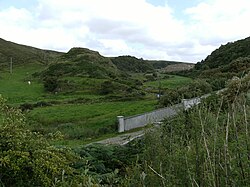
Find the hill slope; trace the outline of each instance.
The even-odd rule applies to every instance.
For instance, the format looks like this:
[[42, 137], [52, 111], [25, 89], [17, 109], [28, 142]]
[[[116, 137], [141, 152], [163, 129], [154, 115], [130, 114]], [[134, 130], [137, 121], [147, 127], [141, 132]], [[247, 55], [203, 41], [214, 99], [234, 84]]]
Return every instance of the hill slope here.
[[44, 73], [44, 74], [56, 76], [76, 76], [85, 77], [98, 78], [115, 77], [118, 72], [118, 71], [116, 67], [109, 58], [104, 57], [99, 54], [98, 52], [94, 51], [84, 48], [72, 48], [69, 52], [62, 55], [58, 58], [56, 63], [51, 64], [48, 68]]
[[197, 64], [196, 68], [199, 66], [207, 66], [211, 69], [216, 68], [227, 65], [233, 61], [241, 57], [250, 57], [250, 37], [244, 39], [233, 42], [230, 42], [225, 45], [221, 45], [221, 47], [212, 52], [211, 55], [207, 56], [207, 58], [203, 61], [202, 62]]
[[12, 57], [14, 62], [17, 64], [24, 64], [37, 62], [42, 63], [47, 63], [49, 62], [56, 57], [57, 57], [62, 54], [62, 53], [54, 51], [40, 49], [24, 45], [17, 44], [0, 38], [0, 65], [5, 63], [10, 62], [10, 58]]
[[205, 60], [200, 62], [195, 65], [195, 69], [197, 70], [199, 75], [203, 77], [208, 77], [212, 75], [215, 76], [230, 78], [233, 76], [238, 76], [245, 72], [248, 72], [250, 69], [250, 37], [244, 39], [233, 42], [230, 42], [225, 45], [223, 45], [219, 48], [212, 52]]
[[148, 63], [149, 62], [142, 59], [139, 59], [135, 57], [131, 56], [118, 56], [120, 57], [115, 57], [111, 58], [111, 60], [117, 67], [119, 69], [122, 71], [128, 72], [139, 73], [144, 73], [150, 71], [154, 71], [154, 66], [153, 68], [152, 64]]
[[230, 42], [225, 45], [220, 45], [222, 46], [215, 50], [203, 60], [197, 63], [194, 68], [188, 71], [183, 71], [178, 73], [179, 75], [205, 79], [212, 85], [214, 90], [218, 90], [224, 88], [226, 81], [234, 76], [242, 77], [243, 76], [250, 71], [250, 37], [244, 39], [233, 42]]

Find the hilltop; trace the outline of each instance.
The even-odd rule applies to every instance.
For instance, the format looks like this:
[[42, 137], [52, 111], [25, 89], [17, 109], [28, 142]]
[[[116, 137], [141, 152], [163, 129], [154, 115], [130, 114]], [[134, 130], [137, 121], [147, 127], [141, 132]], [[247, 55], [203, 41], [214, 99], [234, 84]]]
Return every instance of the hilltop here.
[[[11, 57], [15, 63], [19, 65], [31, 63], [36, 63], [49, 64], [55, 62], [60, 63], [62, 62], [67, 63], [79, 61], [79, 63], [85, 61], [85, 65], [89, 67], [96, 68], [98, 76], [100, 75], [100, 71], [106, 71], [105, 68], [111, 69], [117, 71], [117, 69], [123, 71], [121, 72], [140, 73], [151, 72], [155, 69], [161, 69], [173, 64], [182, 64], [182, 62], [168, 61], [149, 60], [145, 60], [141, 58], [137, 58], [129, 55], [114, 57], [105, 57], [99, 54], [99, 52], [91, 50], [86, 48], [74, 47], [67, 52], [67, 53], [37, 48], [30, 46], [19, 44], [9, 41], [0, 38], [0, 66], [2, 66], [10, 61]], [[78, 66], [79, 69], [84, 68], [79, 66]], [[89, 62], [94, 65], [90, 65]], [[107, 72], [103, 74], [108, 74]]]
[[104, 57], [99, 54], [99, 52], [90, 50], [85, 48], [71, 48], [67, 53], [63, 54], [59, 57], [58, 58], [56, 62], [51, 64], [50, 65], [44, 73], [44, 74], [62, 77], [63, 76], [75, 76], [86, 77], [99, 78], [114, 77], [118, 74], [118, 70], [117, 68], [112, 62], [109, 58]]

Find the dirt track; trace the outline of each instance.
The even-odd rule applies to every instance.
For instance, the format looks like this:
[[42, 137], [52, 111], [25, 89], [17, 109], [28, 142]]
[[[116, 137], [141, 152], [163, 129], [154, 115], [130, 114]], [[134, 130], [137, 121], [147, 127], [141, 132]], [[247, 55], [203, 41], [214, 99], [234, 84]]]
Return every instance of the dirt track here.
[[[144, 135], [144, 130], [139, 131], [130, 133], [122, 134], [112, 138], [105, 139], [100, 141], [95, 142], [93, 143], [98, 143], [108, 145], [125, 145], [131, 141]], [[91, 144], [93, 144], [92, 142]], [[89, 143], [88, 145], [90, 145]]]

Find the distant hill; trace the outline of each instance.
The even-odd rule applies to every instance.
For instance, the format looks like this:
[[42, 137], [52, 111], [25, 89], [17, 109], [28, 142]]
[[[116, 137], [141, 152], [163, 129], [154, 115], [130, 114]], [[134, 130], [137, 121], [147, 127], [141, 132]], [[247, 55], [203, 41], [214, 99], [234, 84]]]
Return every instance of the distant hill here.
[[118, 56], [120, 57], [115, 57], [111, 58], [111, 61], [116, 65], [119, 70], [127, 72], [140, 73], [150, 72], [154, 71], [154, 69], [153, 65], [148, 62], [148, 61], [131, 56]]
[[191, 63], [179, 63], [175, 64], [171, 64], [165, 67], [164, 70], [166, 73], [169, 73], [181, 71], [189, 70], [193, 68], [194, 68], [195, 65]]
[[6, 63], [6, 62], [10, 62], [10, 58], [12, 57], [14, 63], [17, 64], [22, 64], [38, 62], [41, 63], [47, 63], [56, 57], [60, 56], [62, 53], [54, 51], [48, 50], [44, 50], [28, 46], [24, 45], [17, 44], [0, 38], [0, 65]]
[[162, 60], [147, 60], [147, 61], [150, 65], [151, 63], [155, 70], [156, 69], [163, 69], [170, 65], [181, 64], [185, 64], [185, 62], [172, 61]]
[[75, 47], [70, 50], [66, 53], [48, 50], [39, 49], [34, 47], [18, 44], [5, 40], [0, 38], [0, 66], [7, 65], [5, 64], [9, 63], [11, 58], [13, 59], [13, 63], [23, 65], [30, 63], [41, 63], [49, 65], [46, 71], [42, 72], [44, 74], [56, 76], [79, 76], [99, 78], [104, 78], [109, 77], [113, 78], [119, 76], [123, 76], [128, 73], [146, 73], [153, 72], [157, 69], [161, 69], [174, 64], [182, 64], [181, 62], [167, 61], [147, 60], [139, 59], [135, 57], [131, 56], [105, 57], [99, 54], [99, 52], [84, 48], [79, 48]]

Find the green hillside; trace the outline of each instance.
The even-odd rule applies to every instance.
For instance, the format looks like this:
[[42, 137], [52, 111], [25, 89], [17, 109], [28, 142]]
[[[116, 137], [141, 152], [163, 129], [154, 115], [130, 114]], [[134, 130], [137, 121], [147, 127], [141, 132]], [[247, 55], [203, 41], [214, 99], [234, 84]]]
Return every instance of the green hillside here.
[[18, 64], [37, 63], [35, 62], [42, 63], [48, 63], [52, 61], [55, 57], [57, 57], [63, 53], [49, 50], [44, 50], [24, 45], [17, 44], [0, 38], [0, 66], [4, 66], [5, 64], [10, 62], [10, 58], [14, 59], [13, 60], [13, 63]]
[[220, 45], [222, 46], [211, 53], [211, 54], [207, 56], [205, 60], [200, 62], [201, 63], [197, 63], [196, 68], [205, 68], [209, 67], [211, 69], [218, 68], [229, 64], [235, 60], [239, 58], [246, 57], [250, 57], [250, 37], [244, 39], [233, 42], [230, 42], [225, 45]]
[[250, 37], [244, 39], [233, 42], [230, 42], [225, 45], [220, 45], [222, 46], [215, 50], [203, 60], [197, 63], [193, 69], [180, 72], [178, 72], [178, 75], [187, 76], [194, 78], [199, 78], [204, 79], [211, 84], [214, 90], [218, 90], [225, 87], [226, 82], [230, 79], [235, 76], [242, 77], [250, 71]]
[[139, 59], [135, 57], [129, 56], [121, 56], [112, 58], [111, 57], [111, 61], [116, 65], [119, 70], [127, 72], [139, 73], [152, 72], [154, 71], [154, 67], [149, 62], [142, 59]]
[[230, 78], [234, 76], [242, 76], [241, 74], [250, 70], [250, 37], [247, 38], [233, 42], [229, 42], [228, 44], [222, 46], [214, 51], [204, 60], [200, 62], [199, 62], [195, 65], [195, 69], [201, 77], [208, 77], [212, 75], [217, 77], [221, 77]]
[[186, 64], [186, 62], [171, 61], [163, 60], [147, 60], [148, 63], [152, 65], [155, 69], [161, 69], [165, 68], [170, 65], [179, 64]]
[[71, 76], [86, 77], [99, 78], [114, 77], [119, 73], [116, 67], [109, 58], [104, 57], [99, 54], [98, 52], [83, 48], [72, 48], [69, 52], [62, 55], [58, 58], [56, 63], [51, 64], [48, 68], [48, 69], [43, 73], [47, 75], [60, 76]]

